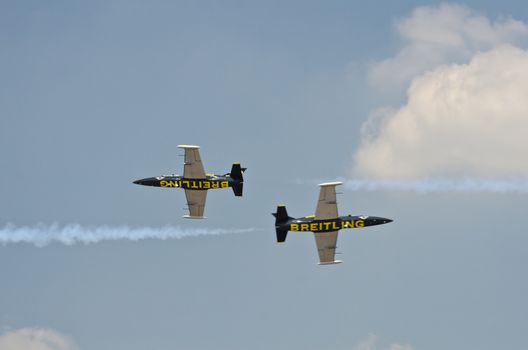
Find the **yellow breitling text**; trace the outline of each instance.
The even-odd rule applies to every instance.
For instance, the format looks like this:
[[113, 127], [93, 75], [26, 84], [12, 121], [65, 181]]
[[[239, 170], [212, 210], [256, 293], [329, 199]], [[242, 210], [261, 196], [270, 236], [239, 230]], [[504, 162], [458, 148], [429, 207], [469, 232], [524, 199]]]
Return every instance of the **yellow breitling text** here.
[[225, 188], [229, 187], [228, 181], [220, 181], [198, 180], [176, 180], [172, 181], [164, 180], [160, 180], [160, 187], [170, 187], [190, 189], [208, 189]]
[[309, 223], [294, 224], [290, 224], [290, 231], [309, 231], [313, 232], [337, 230], [349, 228], [361, 228], [365, 226], [364, 220], [347, 220], [339, 222], [332, 221], [328, 221]]

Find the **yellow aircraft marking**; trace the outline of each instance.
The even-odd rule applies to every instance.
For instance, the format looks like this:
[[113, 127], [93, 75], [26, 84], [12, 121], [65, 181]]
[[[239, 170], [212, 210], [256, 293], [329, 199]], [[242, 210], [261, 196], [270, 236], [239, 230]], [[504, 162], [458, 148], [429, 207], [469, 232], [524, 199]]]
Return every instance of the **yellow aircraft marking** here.
[[229, 187], [228, 181], [220, 181], [198, 180], [176, 180], [172, 181], [164, 180], [159, 181], [160, 187], [169, 187], [191, 189], [206, 189], [225, 188]]
[[308, 231], [315, 232], [322, 231], [337, 230], [349, 228], [361, 228], [365, 226], [364, 220], [347, 220], [339, 222], [331, 221], [325, 221], [312, 223], [290, 224], [290, 231]]

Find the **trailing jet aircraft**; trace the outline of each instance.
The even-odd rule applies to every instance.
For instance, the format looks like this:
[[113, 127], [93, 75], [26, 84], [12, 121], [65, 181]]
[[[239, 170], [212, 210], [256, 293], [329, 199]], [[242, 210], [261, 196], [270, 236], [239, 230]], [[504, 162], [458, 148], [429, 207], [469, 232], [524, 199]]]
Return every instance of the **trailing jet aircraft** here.
[[303, 232], [313, 232], [314, 234], [320, 261], [319, 265], [335, 264], [343, 262], [335, 259], [335, 254], [338, 232], [341, 229], [354, 228], [360, 228], [389, 223], [393, 220], [380, 217], [368, 216], [338, 216], [335, 187], [342, 184], [342, 182], [320, 183], [320, 192], [315, 215], [298, 218], [293, 218], [289, 216], [284, 205], [277, 206], [277, 212], [272, 214], [276, 219], [275, 225], [278, 244], [279, 243], [285, 242], [288, 231]]
[[200, 158], [199, 150], [200, 146], [188, 145], [178, 145], [178, 147], [184, 149], [185, 153], [184, 168], [183, 176], [175, 175], [168, 175], [146, 178], [134, 181], [134, 184], [168, 188], [181, 188], [185, 190], [186, 197], [190, 215], [185, 215], [184, 218], [203, 219], [207, 190], [214, 189], [227, 188], [231, 187], [235, 195], [239, 197], [243, 196], [243, 173], [247, 168], [241, 168], [240, 163], [233, 163], [231, 172], [223, 175], [211, 174], [206, 174]]

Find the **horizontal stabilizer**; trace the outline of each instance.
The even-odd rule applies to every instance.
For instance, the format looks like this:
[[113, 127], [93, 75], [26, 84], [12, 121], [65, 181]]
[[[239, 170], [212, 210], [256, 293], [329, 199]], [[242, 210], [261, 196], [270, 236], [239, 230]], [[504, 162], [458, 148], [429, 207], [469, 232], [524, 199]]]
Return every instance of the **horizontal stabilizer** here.
[[288, 216], [288, 214], [285, 206], [283, 205], [279, 205], [278, 204], [276, 213], [272, 213], [272, 214], [276, 219], [276, 225], [283, 223], [287, 221], [292, 218]]
[[238, 182], [234, 184], [232, 188], [235, 196], [240, 197], [243, 195], [243, 182]]
[[247, 168], [242, 168], [240, 164], [241, 163], [233, 163], [232, 168], [230, 174], [229, 172], [230, 177], [236, 180], [243, 181], [243, 171], [244, 173]]
[[284, 243], [286, 239], [288, 232], [287, 230], [276, 229], [277, 244], [278, 243]]

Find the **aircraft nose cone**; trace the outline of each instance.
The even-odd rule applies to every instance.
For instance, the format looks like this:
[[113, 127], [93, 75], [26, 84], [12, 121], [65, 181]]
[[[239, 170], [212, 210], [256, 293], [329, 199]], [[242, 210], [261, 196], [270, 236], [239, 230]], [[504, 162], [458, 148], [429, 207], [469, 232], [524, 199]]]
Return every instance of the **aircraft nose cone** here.
[[145, 178], [143, 179], [139, 179], [135, 181], [133, 181], [134, 184], [143, 185], [151, 185], [152, 179], [150, 178]]
[[147, 186], [159, 186], [159, 182], [158, 178], [153, 177], [149, 177], [149, 178], [138, 179], [138, 180], [132, 182], [135, 184]]
[[387, 218], [381, 217], [369, 217], [371, 218], [367, 219], [369, 223], [369, 226], [374, 225], [380, 225], [392, 222], [393, 220]]

